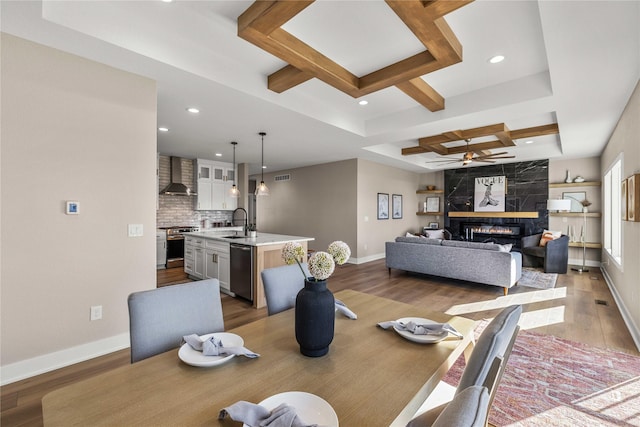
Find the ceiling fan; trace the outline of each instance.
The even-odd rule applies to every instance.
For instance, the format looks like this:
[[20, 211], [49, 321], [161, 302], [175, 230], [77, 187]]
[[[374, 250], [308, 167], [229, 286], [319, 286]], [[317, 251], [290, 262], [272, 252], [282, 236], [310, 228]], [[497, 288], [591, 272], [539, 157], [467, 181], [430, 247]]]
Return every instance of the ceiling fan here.
[[469, 142], [472, 140], [470, 139], [465, 139], [466, 143], [467, 151], [463, 155], [462, 159], [456, 160], [451, 159], [430, 161], [427, 163], [443, 163], [447, 164], [459, 162], [462, 162], [463, 166], [465, 166], [473, 162], [495, 163], [494, 159], [501, 159], [516, 158], [513, 155], [509, 156], [504, 156], [507, 152], [492, 153], [488, 150], [472, 151], [469, 148]]

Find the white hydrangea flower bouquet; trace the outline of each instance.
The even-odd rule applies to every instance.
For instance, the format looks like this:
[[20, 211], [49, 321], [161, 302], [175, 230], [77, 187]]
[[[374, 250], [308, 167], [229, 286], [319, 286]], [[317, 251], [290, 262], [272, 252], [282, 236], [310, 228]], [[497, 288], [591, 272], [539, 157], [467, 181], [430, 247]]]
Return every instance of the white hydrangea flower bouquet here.
[[288, 264], [297, 263], [305, 279], [305, 280], [320, 281], [325, 280], [331, 276], [335, 269], [335, 265], [342, 265], [349, 259], [351, 252], [349, 247], [345, 242], [339, 241], [334, 241], [329, 246], [326, 252], [320, 251], [313, 253], [309, 259], [308, 265], [309, 271], [313, 277], [308, 279], [300, 263], [305, 255], [304, 250], [301, 244], [297, 242], [287, 242], [282, 249], [282, 258]]

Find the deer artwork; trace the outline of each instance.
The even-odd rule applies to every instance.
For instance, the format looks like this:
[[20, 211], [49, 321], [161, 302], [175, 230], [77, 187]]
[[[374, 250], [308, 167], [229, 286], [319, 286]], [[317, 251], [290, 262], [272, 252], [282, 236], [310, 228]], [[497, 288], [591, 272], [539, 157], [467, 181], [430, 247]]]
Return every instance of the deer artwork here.
[[492, 187], [492, 183], [489, 184], [484, 184], [486, 188], [487, 186], [484, 196], [483, 200], [480, 202], [479, 206], [482, 207], [486, 207], [487, 205], [496, 206], [500, 203], [497, 199], [493, 198], [491, 193]]

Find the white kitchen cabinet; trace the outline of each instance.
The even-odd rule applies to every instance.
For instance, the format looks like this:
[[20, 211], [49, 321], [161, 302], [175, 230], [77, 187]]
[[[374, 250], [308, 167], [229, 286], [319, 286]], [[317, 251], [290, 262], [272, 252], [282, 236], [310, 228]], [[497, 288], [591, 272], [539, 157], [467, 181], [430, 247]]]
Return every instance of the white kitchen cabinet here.
[[191, 236], [185, 236], [184, 263], [184, 270], [191, 278], [205, 279], [205, 256], [204, 239]]
[[230, 291], [230, 261], [229, 254], [230, 252], [228, 243], [207, 240], [205, 246], [205, 270], [204, 274], [205, 278], [215, 278], [219, 280], [221, 290], [228, 292]]
[[198, 186], [197, 193], [198, 192], [196, 210], [233, 210], [237, 208], [237, 199], [230, 197], [229, 192], [234, 182], [234, 172], [232, 164], [201, 159], [197, 159], [196, 163], [198, 172], [198, 177], [197, 182]]

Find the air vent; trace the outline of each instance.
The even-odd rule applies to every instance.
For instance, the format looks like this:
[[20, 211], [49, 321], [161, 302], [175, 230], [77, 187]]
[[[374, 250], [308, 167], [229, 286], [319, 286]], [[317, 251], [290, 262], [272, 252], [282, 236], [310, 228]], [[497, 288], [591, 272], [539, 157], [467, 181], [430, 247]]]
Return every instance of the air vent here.
[[285, 174], [283, 175], [279, 175], [274, 177], [274, 181], [276, 182], [289, 181], [291, 180], [291, 175], [289, 174]]

